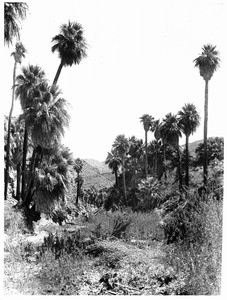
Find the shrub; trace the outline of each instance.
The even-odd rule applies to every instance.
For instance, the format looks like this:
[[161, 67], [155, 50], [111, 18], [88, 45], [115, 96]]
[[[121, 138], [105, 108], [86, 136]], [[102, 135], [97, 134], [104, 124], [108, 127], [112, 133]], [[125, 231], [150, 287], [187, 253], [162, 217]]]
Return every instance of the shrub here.
[[13, 207], [11, 202], [9, 201], [5, 201], [4, 204], [4, 232], [11, 236], [15, 236], [22, 232], [26, 231], [26, 227], [24, 217], [23, 211]]
[[177, 203], [175, 208], [172, 207], [173, 211], [168, 212], [164, 218], [164, 227], [166, 231], [167, 241], [173, 243], [166, 248], [167, 254], [165, 258], [165, 264], [173, 266], [178, 273], [183, 274], [183, 278], [186, 284], [180, 293], [194, 295], [216, 295], [220, 294], [221, 275], [222, 232], [222, 201], [214, 201], [212, 195], [207, 195], [207, 202], [200, 202], [198, 196], [190, 195], [190, 205], [185, 201], [182, 200]]
[[184, 241], [184, 243], [188, 244], [196, 242], [202, 243], [204, 238], [204, 228], [205, 224], [204, 217], [206, 208], [206, 204], [200, 201], [202, 200], [197, 193], [188, 192], [180, 196], [171, 198], [164, 203], [162, 209], [163, 209], [162, 214], [163, 218], [161, 224], [164, 230], [164, 232], [167, 243], [170, 243]]

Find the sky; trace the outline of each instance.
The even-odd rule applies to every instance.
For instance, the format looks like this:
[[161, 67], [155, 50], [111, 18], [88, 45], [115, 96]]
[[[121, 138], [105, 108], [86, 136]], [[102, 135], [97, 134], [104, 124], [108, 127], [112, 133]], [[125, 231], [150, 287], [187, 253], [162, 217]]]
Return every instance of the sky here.
[[[225, 136], [224, 122], [226, 117], [225, 102], [227, 98], [224, 80], [227, 74], [226, 13], [226, 0], [189, 1], [183, 0], [161, 0], [157, 1], [147, 0], [98, 0], [48, 1], [27, 1], [29, 8], [27, 19], [21, 22], [21, 40], [28, 52], [17, 71], [19, 75], [21, 66], [25, 66], [29, 64], [38, 65], [43, 68], [51, 85], [60, 62], [57, 53], [51, 53], [51, 38], [59, 33], [60, 25], [66, 23], [70, 20], [78, 22], [82, 25], [88, 46], [86, 59], [82, 60], [80, 64], [63, 68], [58, 83], [62, 91], [62, 96], [70, 103], [69, 112], [71, 117], [70, 126], [66, 131], [62, 142], [71, 149], [75, 157], [95, 159], [101, 161], [105, 160], [117, 135], [123, 134], [127, 137], [134, 135], [138, 138], [144, 139], [144, 130], [139, 118], [144, 114], [148, 114], [160, 120], [169, 112], [176, 113], [187, 103], [194, 103], [201, 117], [201, 124], [195, 134], [190, 137], [190, 141], [203, 139], [204, 92], [205, 86], [204, 81], [195, 67], [193, 61], [201, 52], [202, 46], [209, 43], [217, 46], [221, 60], [220, 68], [214, 74], [209, 84], [209, 99], [208, 136]], [[11, 54], [15, 48], [4, 46], [3, 51], [4, 83], [1, 88], [4, 95], [3, 107], [4, 113], [8, 115], [10, 109], [13, 66], [14, 62]], [[17, 99], [14, 115], [20, 114], [20, 105]], [[153, 134], [149, 133], [148, 138], [150, 142], [153, 138]], [[184, 144], [184, 137], [180, 142]]]

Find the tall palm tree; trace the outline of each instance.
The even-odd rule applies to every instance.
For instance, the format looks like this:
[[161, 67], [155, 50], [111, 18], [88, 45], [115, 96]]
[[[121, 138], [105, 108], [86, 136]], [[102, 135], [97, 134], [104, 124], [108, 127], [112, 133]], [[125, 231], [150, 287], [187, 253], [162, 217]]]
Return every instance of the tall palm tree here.
[[81, 189], [80, 185], [81, 181], [81, 177], [80, 173], [82, 172], [83, 165], [83, 161], [79, 158], [78, 157], [75, 161], [74, 166], [74, 170], [76, 171], [77, 175], [77, 189], [76, 204], [78, 204], [79, 199], [80, 195], [80, 191]]
[[141, 176], [143, 167], [144, 150], [143, 147], [143, 141], [142, 139], [138, 139], [134, 136], [131, 136], [128, 140], [129, 144], [129, 148], [127, 157], [128, 157], [127, 161], [127, 165], [128, 169], [127, 170], [130, 175], [131, 173], [131, 183], [132, 187], [136, 188], [136, 183], [137, 179]]
[[179, 121], [176, 115], [171, 114], [173, 113], [168, 113], [165, 117], [162, 122], [161, 135], [162, 135], [165, 142], [166, 143], [172, 145], [177, 150], [178, 162], [178, 167], [179, 187], [180, 192], [182, 188], [182, 183], [181, 164], [180, 150], [179, 143], [179, 139], [181, 136], [181, 131], [179, 125]]
[[35, 168], [38, 168], [41, 162], [43, 157], [43, 153], [44, 149], [48, 149], [55, 148], [60, 142], [61, 138], [64, 134], [65, 127], [68, 127], [69, 123], [69, 115], [66, 109], [67, 105], [66, 100], [60, 97], [61, 93], [57, 86], [50, 87], [45, 80], [37, 86], [37, 92], [36, 97], [33, 98], [33, 104], [25, 110], [24, 115], [25, 120], [30, 133], [31, 139], [33, 143], [34, 147], [31, 163], [30, 170], [30, 178], [27, 185], [27, 190], [24, 199], [26, 203], [30, 201], [30, 196], [29, 192], [32, 188], [34, 184], [34, 178]]
[[206, 189], [207, 181], [208, 169], [207, 148], [207, 141], [208, 119], [208, 83], [219, 66], [220, 59], [219, 57], [219, 53], [216, 49], [216, 46], [212, 46], [211, 44], [206, 44], [208, 45], [204, 45], [202, 49], [202, 53], [193, 61], [195, 63], [195, 67], [198, 67], [200, 71], [200, 76], [202, 76], [205, 82], [205, 93], [204, 114], [204, 162], [203, 166], [204, 180], [204, 186]]
[[78, 23], [69, 21], [68, 24], [61, 25], [60, 29], [60, 33], [52, 38], [52, 41], [54, 44], [51, 49], [53, 52], [57, 51], [59, 55], [60, 60], [60, 64], [53, 82], [53, 85], [56, 85], [61, 72], [63, 66], [71, 66], [74, 64], [79, 64], [83, 58], [87, 57], [86, 53], [87, 45], [84, 37], [83, 36], [83, 30], [82, 26]]
[[158, 158], [158, 150], [160, 146], [160, 141], [161, 137], [160, 130], [160, 120], [158, 119], [159, 120], [155, 120], [153, 124], [153, 128], [154, 136], [156, 141], [155, 146], [155, 168], [154, 172], [157, 177]]
[[[45, 78], [45, 73], [41, 68], [37, 66], [30, 65], [27, 67], [22, 67], [22, 74], [18, 75], [16, 79], [17, 84], [16, 85], [15, 95], [20, 98], [21, 107], [24, 113], [33, 105], [33, 100], [37, 93], [39, 93], [38, 88], [40, 84]], [[23, 149], [22, 172], [22, 188], [21, 195], [23, 200], [25, 200], [26, 172], [27, 149], [28, 145], [28, 126], [26, 118], [25, 120], [25, 125], [24, 136]]]
[[123, 183], [124, 192], [125, 204], [127, 204], [127, 197], [126, 188], [125, 171], [125, 163], [129, 146], [127, 138], [126, 139], [125, 135], [118, 135], [115, 140], [112, 146], [114, 150], [120, 158], [121, 160], [122, 167]]
[[143, 124], [144, 129], [145, 133], [145, 178], [147, 178], [148, 172], [148, 165], [147, 148], [147, 134], [151, 127], [152, 127], [154, 120], [155, 119], [151, 116], [147, 114], [144, 114], [140, 119]]
[[111, 149], [111, 152], [108, 152], [107, 159], [106, 157], [105, 164], [107, 164], [114, 174], [115, 176], [115, 182], [116, 188], [118, 185], [118, 171], [121, 164], [121, 160], [120, 157], [119, 157], [114, 149]]
[[189, 136], [195, 132], [200, 123], [200, 117], [198, 113], [194, 104], [187, 103], [189, 104], [185, 104], [183, 108], [178, 112], [179, 121], [179, 125], [186, 138], [185, 148], [186, 152], [186, 170], [185, 183], [188, 188], [189, 186], [189, 152], [188, 148], [189, 142]]
[[19, 22], [20, 18], [21, 20], [25, 19], [27, 13], [28, 7], [27, 3], [21, 2], [5, 2], [4, 5], [4, 43], [8, 45], [12, 44], [14, 36], [15, 37], [20, 38], [20, 30]]
[[8, 123], [8, 132], [6, 150], [6, 158], [5, 177], [5, 187], [4, 194], [5, 200], [7, 199], [8, 181], [9, 173], [9, 169], [10, 149], [10, 138], [11, 122], [13, 111], [14, 106], [15, 90], [15, 89], [16, 70], [18, 63], [21, 64], [22, 57], [25, 57], [26, 50], [22, 43], [17, 42], [15, 47], [15, 51], [11, 54], [14, 58], [13, 80], [12, 93], [12, 99], [11, 106], [9, 114]]

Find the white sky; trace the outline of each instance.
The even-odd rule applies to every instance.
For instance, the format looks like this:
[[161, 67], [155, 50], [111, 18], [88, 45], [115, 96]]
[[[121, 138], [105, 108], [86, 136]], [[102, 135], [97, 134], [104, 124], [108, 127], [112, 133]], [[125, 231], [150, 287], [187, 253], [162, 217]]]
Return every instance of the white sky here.
[[[221, 66], [210, 81], [209, 88], [209, 117], [208, 136], [224, 136], [224, 122], [226, 115], [224, 103], [227, 99], [226, 94], [226, 64], [227, 56], [226, 33], [226, 0], [189, 1], [115, 0], [94, 0], [66, 1], [26, 1], [29, 5], [29, 14], [26, 20], [22, 22], [21, 39], [28, 52], [21, 65], [37, 64], [45, 70], [48, 79], [52, 82], [60, 62], [58, 55], [51, 52], [51, 40], [54, 35], [58, 34], [60, 25], [70, 20], [81, 23], [84, 29], [84, 35], [89, 45], [87, 58], [82, 61], [79, 65], [63, 68], [58, 83], [63, 93], [63, 97], [71, 104], [71, 123], [62, 142], [74, 152], [74, 157], [91, 158], [104, 161], [110, 149], [115, 138], [118, 134], [124, 134], [128, 137], [134, 135], [138, 138], [144, 138], [143, 127], [139, 119], [145, 113], [149, 114], [156, 118], [162, 118], [169, 112], [176, 113], [188, 102], [195, 104], [201, 116], [201, 125], [195, 134], [190, 137], [190, 141], [203, 139], [204, 80], [199, 75], [198, 69], [194, 68], [193, 59], [199, 55], [204, 44], [210, 43], [217, 46], [221, 57]], [[13, 59], [10, 55], [14, 49], [5, 46], [3, 50], [4, 82], [2, 88], [4, 95], [4, 114], [8, 114], [10, 106], [13, 65]], [[18, 114], [19, 110], [18, 102], [14, 114]], [[149, 141], [154, 137], [149, 133]]]

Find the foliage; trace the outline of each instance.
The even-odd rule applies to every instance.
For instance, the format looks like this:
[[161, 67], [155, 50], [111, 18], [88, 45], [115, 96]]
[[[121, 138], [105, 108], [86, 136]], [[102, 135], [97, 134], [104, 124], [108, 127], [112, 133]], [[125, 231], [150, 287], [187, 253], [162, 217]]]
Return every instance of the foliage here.
[[166, 201], [163, 205], [162, 209], [163, 219], [161, 223], [164, 229], [165, 237], [168, 243], [179, 242], [183, 242], [188, 245], [191, 243], [195, 243], [197, 242], [202, 244], [204, 240], [204, 221], [202, 217], [201, 217], [204, 213], [204, 206], [202, 202], [200, 197], [195, 193], [185, 193], [185, 194], [178, 196], [173, 197]]
[[139, 201], [137, 205], [136, 210], [141, 211], [147, 211], [152, 210], [160, 205], [162, 198], [162, 196], [160, 192], [160, 182], [156, 179], [152, 177], [150, 177], [145, 180], [141, 180], [138, 185], [138, 193], [137, 193]]
[[52, 42], [55, 44], [52, 46], [52, 52], [58, 51], [60, 59], [61, 59], [64, 65], [69, 65], [70, 67], [73, 63], [75, 64], [79, 64], [82, 59], [82, 58], [86, 57], [86, 48], [87, 48], [85, 40], [83, 36], [83, 31], [82, 26], [78, 23], [69, 21], [68, 24], [65, 24], [61, 25], [60, 30], [60, 34], [59, 34], [52, 38]]
[[20, 28], [19, 24], [21, 18], [21, 20], [25, 19], [27, 13], [28, 7], [27, 3], [21, 2], [5, 2], [4, 5], [4, 43], [8, 45], [12, 44], [13, 40], [15, 37], [20, 38]]
[[210, 80], [213, 75], [214, 71], [216, 71], [219, 66], [220, 59], [219, 57], [219, 53], [216, 49], [216, 46], [212, 46], [211, 44], [208, 44], [203, 46], [201, 55], [200, 55], [194, 60], [195, 66], [196, 67], [198, 67], [200, 71], [200, 76], [202, 76], [204, 80]]
[[[224, 139], [220, 137], [212, 137], [207, 139], [207, 150], [208, 164], [215, 159], [222, 160], [224, 159]], [[200, 143], [196, 149], [195, 151], [196, 155], [195, 166], [200, 166], [203, 164], [204, 152], [204, 143]]]
[[24, 218], [23, 212], [13, 207], [12, 202], [11, 204], [10, 199], [6, 200], [8, 201], [4, 201], [4, 232], [10, 236], [16, 236], [24, 232], [26, 228]]
[[[165, 263], [173, 267], [177, 273], [182, 273], [186, 284], [182, 290], [181, 293], [185, 295], [216, 295], [220, 294], [221, 278], [222, 235], [222, 201], [214, 201], [212, 197], [208, 197], [208, 203], [202, 203], [200, 218], [202, 219], [202, 227], [200, 230], [202, 235], [202, 239], [193, 239], [193, 242], [189, 243], [181, 242], [175, 243], [166, 248], [167, 254], [164, 260]], [[197, 235], [198, 231], [196, 230], [195, 234]]]
[[67, 188], [70, 182], [69, 171], [69, 167], [73, 164], [72, 155], [69, 151], [69, 149], [63, 146], [49, 150], [43, 153], [43, 159], [38, 169], [37, 167], [35, 173], [34, 185], [33, 198], [36, 205], [36, 209], [40, 212], [49, 213], [53, 210], [55, 206], [55, 202], [61, 200], [59, 199], [64, 199]]

